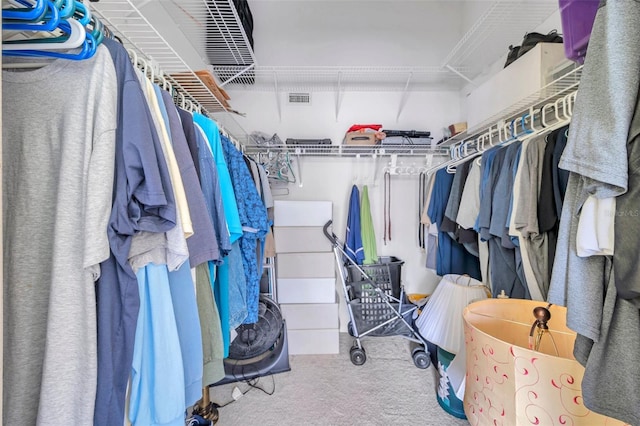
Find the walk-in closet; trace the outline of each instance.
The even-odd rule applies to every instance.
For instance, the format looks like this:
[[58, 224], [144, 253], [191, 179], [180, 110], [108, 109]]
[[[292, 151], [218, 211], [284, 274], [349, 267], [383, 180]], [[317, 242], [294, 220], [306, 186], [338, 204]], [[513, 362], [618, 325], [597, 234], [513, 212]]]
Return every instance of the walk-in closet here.
[[640, 275], [638, 271], [640, 187], [636, 141], [640, 136], [640, 1], [631, 0], [2, 0], [1, 157], [2, 207], [1, 365], [3, 426], [408, 425], [640, 425]]

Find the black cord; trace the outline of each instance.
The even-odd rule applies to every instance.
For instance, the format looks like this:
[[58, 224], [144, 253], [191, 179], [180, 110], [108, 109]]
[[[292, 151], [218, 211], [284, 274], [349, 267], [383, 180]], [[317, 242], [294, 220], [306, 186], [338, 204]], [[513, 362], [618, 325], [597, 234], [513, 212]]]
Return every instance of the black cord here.
[[[270, 396], [274, 394], [276, 389], [275, 378], [271, 374], [272, 382], [272, 390], [270, 391], [265, 390], [264, 388], [258, 385], [260, 380], [260, 376], [254, 379], [248, 379], [241, 381], [246, 384], [250, 387], [244, 391], [241, 391], [242, 395], [246, 395], [250, 390], [257, 389]], [[221, 405], [214, 402], [212, 403], [216, 408], [220, 408], [225, 407], [237, 401], [237, 399], [233, 399]]]

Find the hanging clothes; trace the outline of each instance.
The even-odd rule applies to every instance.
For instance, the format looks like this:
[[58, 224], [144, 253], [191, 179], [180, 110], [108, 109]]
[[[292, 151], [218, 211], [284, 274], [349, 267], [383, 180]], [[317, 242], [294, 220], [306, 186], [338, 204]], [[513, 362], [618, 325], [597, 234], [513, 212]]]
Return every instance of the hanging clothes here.
[[243, 231], [243, 235], [240, 241], [240, 245], [246, 280], [246, 296], [247, 316], [244, 323], [255, 323], [258, 319], [258, 307], [260, 283], [260, 277], [262, 273], [262, 265], [258, 264], [256, 253], [257, 244], [262, 241], [266, 235], [268, 226], [266, 209], [254, 185], [242, 155], [225, 136], [221, 136], [221, 141], [231, 178]]
[[514, 199], [510, 231], [509, 235], [517, 237], [522, 257], [527, 287], [532, 300], [546, 300], [550, 280], [548, 264], [553, 260], [548, 257], [549, 250], [548, 245], [550, 244], [548, 231], [543, 231], [540, 225], [539, 204], [542, 194], [542, 188], [544, 175], [544, 158], [546, 154], [546, 147], [545, 136], [539, 136], [526, 141], [522, 145], [521, 159], [514, 184]]
[[176, 212], [168, 169], [160, 148], [158, 137], [151, 121], [149, 109], [127, 52], [121, 44], [106, 38], [103, 43], [109, 50], [115, 67], [118, 83], [118, 122], [116, 136], [114, 189], [111, 213], [107, 230], [111, 252], [111, 257], [100, 264], [101, 274], [96, 284], [98, 355], [97, 391], [95, 401], [94, 422], [95, 426], [121, 424], [125, 410], [126, 388], [131, 369], [135, 331], [139, 306], [139, 299], [137, 279], [128, 261], [132, 236], [139, 231], [162, 233], [175, 226]]
[[425, 193], [424, 197], [425, 203], [422, 208], [421, 223], [426, 227], [425, 244], [425, 248], [426, 256], [425, 267], [434, 271], [437, 269], [437, 249], [438, 233], [437, 226], [431, 219], [428, 214], [429, 205], [432, 196], [435, 179], [435, 173], [427, 176], [427, 181], [425, 185]]
[[[222, 146], [218, 126], [214, 121], [197, 112], [193, 114], [194, 121], [202, 130], [215, 162], [222, 202], [221, 205], [224, 209], [225, 225], [221, 232], [228, 232], [230, 245], [242, 237], [243, 233], [236, 200], [227, 163]], [[224, 357], [228, 356], [229, 341], [231, 332], [230, 325], [229, 300], [229, 266], [226, 261], [215, 268], [210, 264], [210, 276], [214, 281], [212, 285], [220, 316], [224, 346]]]
[[[208, 213], [213, 224], [219, 252], [222, 257], [227, 256], [231, 249], [230, 235], [228, 230], [221, 188], [216, 164], [205, 133], [199, 125], [194, 124], [195, 134], [201, 173], [200, 183]], [[213, 263], [218, 264], [222, 262], [218, 260]]]
[[151, 117], [160, 141], [162, 152], [168, 168], [173, 190], [173, 195], [176, 205], [176, 226], [164, 233], [139, 232], [134, 235], [129, 253], [129, 261], [132, 268], [136, 272], [150, 263], [167, 265], [169, 271], [177, 270], [190, 256], [185, 238], [193, 233], [192, 223], [190, 217], [183, 183], [167, 129], [153, 85], [148, 80], [140, 71], [136, 70], [137, 76], [151, 112]]
[[429, 217], [435, 222], [439, 229], [438, 236], [437, 274], [441, 276], [448, 274], [467, 274], [476, 279], [480, 279], [480, 272], [478, 258], [472, 255], [460, 244], [453, 240], [449, 234], [440, 230], [454, 177], [452, 174], [447, 173], [446, 169], [441, 169], [436, 174], [435, 181], [428, 212]]
[[184, 425], [185, 397], [183, 361], [178, 330], [171, 296], [169, 278], [166, 265], [159, 265], [150, 263], [137, 271], [140, 299], [140, 308], [137, 324], [132, 367], [129, 412], [129, 419], [134, 426], [166, 425], [173, 426]]
[[203, 376], [202, 380], [204, 386], [209, 386], [219, 381], [225, 377], [224, 364], [224, 344], [220, 316], [214, 297], [212, 287], [213, 278], [210, 276], [209, 265], [205, 264], [200, 264], [196, 269], [196, 285], [198, 312], [201, 324], [201, 333], [203, 352]]
[[202, 263], [212, 260], [217, 260], [221, 258], [212, 221], [208, 215], [203, 193], [189, 149], [180, 119], [172, 98], [169, 93], [155, 86], [159, 101], [163, 102], [167, 114], [168, 126], [176, 159], [184, 185], [186, 199], [189, 210], [194, 232], [187, 240], [190, 264], [195, 267]]
[[[640, 424], [640, 372], [637, 367], [640, 362], [640, 316], [636, 300], [620, 297], [628, 285], [638, 285], [626, 272], [637, 269], [637, 218], [629, 218], [626, 222], [615, 218], [615, 251], [612, 270], [610, 260], [605, 256], [578, 257], [576, 251], [576, 235], [581, 206], [590, 194], [598, 198], [621, 197], [633, 186], [637, 165], [629, 162], [629, 155], [634, 151], [635, 139], [634, 119], [637, 115], [640, 81], [640, 34], [635, 28], [640, 16], [640, 9], [636, 0], [602, 1], [595, 18], [581, 79], [580, 93], [576, 100], [569, 137], [559, 165], [570, 172], [565, 195], [549, 296], [549, 302], [567, 305], [567, 325], [579, 334], [574, 347], [574, 356], [586, 367], [582, 384], [584, 404], [588, 409], [634, 424]], [[638, 206], [635, 199], [630, 206]]]
[[[14, 425], [55, 424], [92, 424], [97, 381], [97, 353], [95, 281], [100, 275], [99, 264], [110, 257], [107, 231], [111, 211], [118, 111], [118, 80], [108, 49], [100, 44], [93, 58], [83, 61], [55, 61], [37, 70], [2, 71], [4, 239], [4, 334], [3, 423]], [[73, 88], [73, 96], [83, 102], [69, 102], [69, 88]]]
[[377, 263], [378, 260], [375, 231], [371, 214], [370, 204], [367, 185], [364, 185], [363, 188], [361, 206], [361, 215], [360, 219], [361, 229], [362, 243], [364, 254], [363, 264], [367, 265]]
[[443, 230], [450, 233], [453, 238], [460, 243], [472, 254], [477, 257], [479, 255], [478, 246], [478, 240], [477, 233], [472, 228], [464, 228], [456, 221], [459, 210], [465, 184], [468, 177], [472, 162], [466, 162], [457, 166], [451, 190], [447, 204], [443, 221]]
[[360, 205], [360, 199], [359, 190], [357, 186], [353, 184], [350, 196], [347, 220], [345, 241], [344, 246], [344, 250], [348, 257], [352, 259], [357, 265], [362, 265], [365, 257], [362, 239]]

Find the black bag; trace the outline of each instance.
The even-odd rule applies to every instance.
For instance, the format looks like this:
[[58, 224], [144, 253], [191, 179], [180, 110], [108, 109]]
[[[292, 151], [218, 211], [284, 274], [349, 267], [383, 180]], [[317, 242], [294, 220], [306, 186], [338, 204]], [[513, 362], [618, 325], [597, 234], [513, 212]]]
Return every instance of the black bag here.
[[563, 37], [557, 33], [557, 30], [552, 30], [547, 35], [535, 32], [527, 33], [524, 37], [521, 46], [509, 46], [510, 51], [508, 55], [507, 60], [504, 67], [506, 67], [517, 59], [521, 57], [529, 51], [539, 43], [543, 42], [546, 43], [563, 43]]
[[520, 50], [521, 46], [516, 46], [510, 45], [509, 47], [509, 51], [506, 62], [504, 66], [504, 69], [518, 58], [518, 54]]

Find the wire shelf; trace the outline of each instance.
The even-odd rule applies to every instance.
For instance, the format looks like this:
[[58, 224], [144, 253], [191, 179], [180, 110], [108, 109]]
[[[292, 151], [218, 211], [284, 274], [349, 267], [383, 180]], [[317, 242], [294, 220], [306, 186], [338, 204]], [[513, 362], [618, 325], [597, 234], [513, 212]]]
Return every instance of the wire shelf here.
[[300, 92], [323, 91], [402, 91], [406, 90], [417, 91], [460, 89], [464, 82], [458, 75], [444, 68], [436, 67], [348, 66], [317, 66], [313, 67], [297, 66], [255, 66], [248, 70], [237, 66], [214, 66], [213, 71], [221, 81], [223, 85], [236, 89], [260, 91], [279, 91]]
[[162, 4], [167, 10], [194, 47], [198, 50], [202, 57], [208, 59], [208, 63], [233, 66], [238, 65], [248, 66], [255, 63], [255, 56], [248, 36], [242, 24], [233, 0], [161, 0]]
[[436, 147], [434, 148], [428, 145], [376, 145], [372, 146], [356, 145], [325, 145], [321, 144], [309, 145], [298, 144], [300, 145], [275, 144], [271, 145], [244, 145], [244, 151], [247, 155], [251, 155], [265, 153], [288, 153], [292, 155], [307, 156], [321, 156], [325, 157], [332, 156], [336, 157], [377, 156], [388, 156], [392, 155], [403, 156], [424, 156], [428, 155], [439, 156], [449, 156], [451, 151], [447, 148]]
[[[526, 32], [533, 30], [552, 15], [558, 8], [557, 0], [538, 0], [536, 1], [494, 1], [461, 38], [444, 60], [443, 66], [451, 66], [469, 78], [475, 78], [482, 72], [485, 65], [496, 61], [507, 52], [509, 45], [518, 45], [522, 40]], [[468, 72], [462, 72], [465, 68]]]
[[485, 120], [464, 132], [456, 135], [450, 138], [438, 145], [443, 147], [452, 145], [467, 139], [472, 139], [485, 132], [487, 128], [494, 125], [499, 122], [507, 122], [519, 117], [526, 113], [531, 108], [536, 109], [547, 103], [553, 102], [578, 88], [580, 79], [582, 74], [582, 66], [571, 63], [560, 76], [539, 90], [524, 98], [497, 114]]
[[200, 79], [180, 55], [145, 17], [132, 0], [110, 0], [91, 4], [93, 13], [118, 37], [122, 40], [124, 46], [141, 58], [153, 65], [157, 72], [161, 72], [174, 87], [192, 101], [201, 106], [205, 113], [211, 115], [225, 113], [225, 125], [232, 137], [238, 140], [246, 140], [246, 133], [242, 128], [229, 114], [227, 110], [209, 88]]

